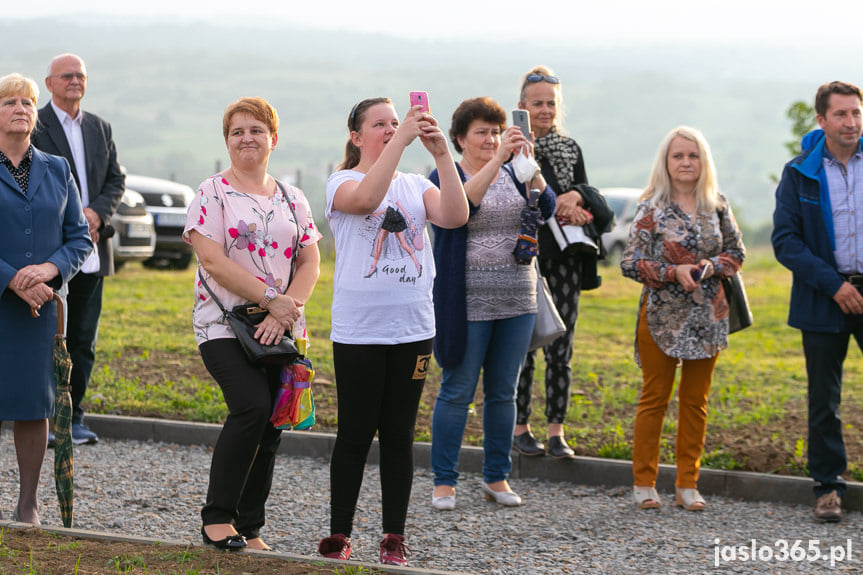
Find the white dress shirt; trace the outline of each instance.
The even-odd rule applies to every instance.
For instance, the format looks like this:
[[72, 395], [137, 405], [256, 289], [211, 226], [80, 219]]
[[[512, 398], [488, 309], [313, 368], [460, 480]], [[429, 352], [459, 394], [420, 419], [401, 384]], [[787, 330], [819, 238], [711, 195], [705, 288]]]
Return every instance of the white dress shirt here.
[[[82, 204], [82, 208], [87, 208], [90, 204], [87, 178], [86, 161], [82, 130], [83, 111], [79, 110], [77, 116], [73, 118], [63, 110], [56, 106], [52, 99], [50, 103], [62, 126], [68, 143], [71, 149], [73, 159], [78, 178]], [[84, 273], [97, 273], [100, 269], [100, 261], [98, 251], [98, 245], [94, 243], [94, 250], [82, 266], [80, 271]]]

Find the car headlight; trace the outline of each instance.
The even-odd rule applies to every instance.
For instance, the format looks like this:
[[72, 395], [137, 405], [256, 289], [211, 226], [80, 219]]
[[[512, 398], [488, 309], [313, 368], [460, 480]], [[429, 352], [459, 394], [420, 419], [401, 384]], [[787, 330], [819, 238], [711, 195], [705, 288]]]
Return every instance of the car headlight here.
[[131, 208], [138, 206], [144, 206], [145, 204], [144, 197], [139, 193], [133, 190], [127, 189], [124, 193], [121, 200], [123, 204]]

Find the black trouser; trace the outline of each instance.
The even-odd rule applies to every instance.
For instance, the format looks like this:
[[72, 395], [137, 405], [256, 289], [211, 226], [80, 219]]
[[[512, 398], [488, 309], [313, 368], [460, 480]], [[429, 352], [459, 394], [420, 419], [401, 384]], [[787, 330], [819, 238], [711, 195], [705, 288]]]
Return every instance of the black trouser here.
[[[543, 348], [546, 364], [545, 380], [546, 398], [545, 414], [548, 423], [564, 423], [569, 408], [574, 331], [577, 323], [580, 294], [579, 283], [580, 264], [577, 257], [572, 255], [561, 255], [558, 259], [539, 260], [541, 273], [547, 280], [553, 301], [566, 326], [566, 332]], [[518, 382], [516, 399], [517, 413], [516, 424], [521, 425], [528, 424], [531, 411], [532, 389], [537, 349], [527, 353]]]
[[68, 283], [67, 307], [68, 311], [66, 328], [67, 346], [72, 362], [72, 367], [70, 379], [73, 410], [72, 423], [82, 423], [84, 414], [81, 404], [86, 392], [95, 360], [95, 349], [102, 304], [103, 276], [86, 273], [78, 273]]
[[403, 535], [413, 478], [413, 442], [416, 416], [432, 351], [432, 339], [419, 342], [393, 345], [353, 345], [334, 343], [333, 348], [338, 400], [338, 431], [331, 461], [331, 534], [351, 535], [353, 519], [362, 482], [367, 455], [376, 431], [379, 439], [383, 532]]
[[238, 532], [250, 539], [257, 537], [265, 521], [265, 504], [271, 487], [275, 458], [280, 442], [281, 430], [275, 429], [269, 421], [279, 384], [280, 367], [274, 367], [263, 369], [250, 364], [237, 340], [230, 337], [203, 342], [199, 347], [204, 364], [221, 389], [229, 411], [213, 452], [206, 503], [201, 512], [203, 525], [233, 523]]
[[802, 340], [808, 378], [808, 464], [809, 474], [815, 481], [814, 490], [817, 498], [836, 489], [840, 497], [845, 497], [846, 483], [842, 476], [847, 469], [847, 458], [839, 412], [841, 401], [843, 364], [846, 357], [850, 338], [854, 337], [859, 348], [863, 351], [863, 315], [846, 315], [844, 329], [838, 333], [823, 333], [802, 330]]

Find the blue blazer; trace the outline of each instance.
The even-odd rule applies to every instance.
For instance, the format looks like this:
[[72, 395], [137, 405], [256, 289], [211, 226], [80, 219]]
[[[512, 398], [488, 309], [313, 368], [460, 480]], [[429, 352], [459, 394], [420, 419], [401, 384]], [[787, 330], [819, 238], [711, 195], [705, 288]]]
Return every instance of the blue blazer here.
[[77, 272], [93, 248], [89, 235], [88, 225], [83, 214], [79, 195], [68, 164], [64, 159], [44, 153], [34, 148], [27, 194], [23, 193], [6, 167], [0, 164], [0, 247], [0, 287], [4, 292], [18, 270], [26, 266], [50, 262], [56, 265], [60, 273], [55, 289], [66, 283]]
[[42, 306], [38, 319], [31, 317], [29, 306], [8, 287], [17, 271], [26, 266], [52, 262], [60, 273], [48, 284], [59, 291], [79, 269], [93, 248], [77, 189], [67, 162], [62, 158], [45, 154], [34, 148], [27, 193], [23, 193], [5, 165], [0, 165], [0, 295], [0, 420], [32, 420], [50, 417], [54, 406], [54, 383], [52, 358], [53, 336], [57, 331], [57, 306], [52, 302]]

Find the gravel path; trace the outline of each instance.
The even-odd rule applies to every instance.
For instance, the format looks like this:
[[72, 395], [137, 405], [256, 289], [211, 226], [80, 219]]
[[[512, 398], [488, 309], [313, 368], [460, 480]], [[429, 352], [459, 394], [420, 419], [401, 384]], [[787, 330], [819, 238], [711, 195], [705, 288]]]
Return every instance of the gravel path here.
[[[861, 513], [848, 513], [841, 524], [823, 525], [813, 521], [810, 507], [760, 503], [744, 503], [710, 497], [708, 510], [700, 514], [675, 509], [672, 496], [664, 494], [662, 510], [635, 512], [628, 489], [587, 487], [534, 480], [513, 480], [512, 486], [527, 502], [520, 508], [504, 508], [485, 501], [480, 491], [480, 477], [471, 473], [460, 482], [456, 511], [444, 512], [431, 509], [432, 474], [426, 470], [417, 470], [407, 526], [413, 566], [476, 573], [532, 575], [542, 573], [664, 573], [668, 574], [719, 573], [790, 573], [863, 572], [863, 538], [859, 537]], [[211, 453], [210, 447], [129, 441], [105, 440], [96, 445], [75, 447], [76, 485], [76, 528], [199, 543], [199, 510], [204, 498]], [[318, 539], [328, 534], [329, 468], [323, 460], [279, 457], [263, 536], [276, 550], [314, 556]], [[352, 559], [376, 562], [380, 527], [379, 473], [376, 466], [368, 466], [355, 522]], [[6, 429], [0, 436], [0, 512], [8, 520], [17, 496], [17, 471], [11, 433]], [[44, 468], [40, 493], [43, 522], [60, 525], [52, 478], [52, 459], [50, 450]], [[743, 562], [741, 547], [749, 554], [754, 539], [760, 560]]]

